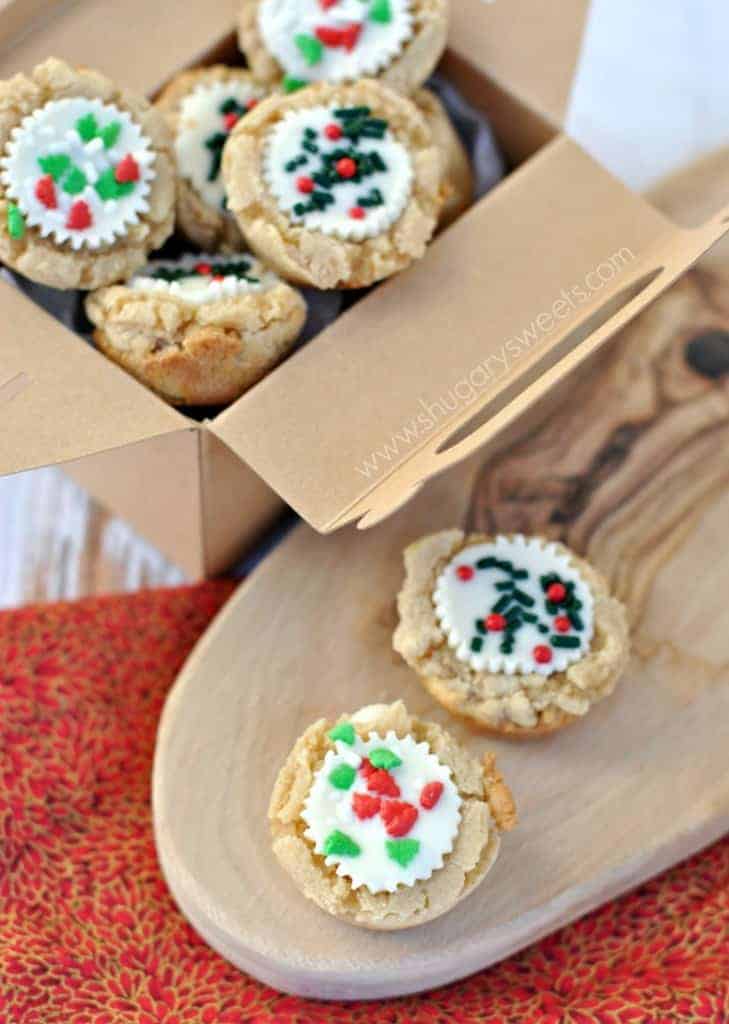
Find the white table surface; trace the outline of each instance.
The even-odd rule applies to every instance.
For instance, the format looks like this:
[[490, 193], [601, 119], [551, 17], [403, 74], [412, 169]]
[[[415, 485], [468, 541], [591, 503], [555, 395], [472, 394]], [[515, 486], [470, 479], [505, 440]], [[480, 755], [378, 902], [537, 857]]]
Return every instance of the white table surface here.
[[[631, 187], [642, 188], [709, 149], [729, 141], [729, 76], [726, 65], [729, 52], [729, 4], [724, 0], [593, 0], [567, 120], [568, 129], [582, 144]], [[102, 511], [57, 469], [43, 469], [0, 480], [0, 608], [31, 601], [78, 597], [84, 594], [125, 590], [183, 582], [184, 576], [123, 523]]]

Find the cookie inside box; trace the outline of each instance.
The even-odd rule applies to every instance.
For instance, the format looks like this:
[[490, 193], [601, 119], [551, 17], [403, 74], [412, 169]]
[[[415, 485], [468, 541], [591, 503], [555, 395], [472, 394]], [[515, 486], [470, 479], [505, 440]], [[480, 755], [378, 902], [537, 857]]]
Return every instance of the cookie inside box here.
[[[467, 205], [476, 202], [488, 193], [507, 173], [507, 160], [513, 161], [520, 147], [507, 137], [503, 145], [496, 138], [491, 126], [488, 97], [484, 81], [448, 54], [436, 74], [426, 84], [426, 88], [439, 99], [468, 159], [472, 177]], [[17, 288], [88, 344], [93, 345], [94, 327], [86, 314], [84, 300], [87, 293], [80, 291], [63, 291], [40, 285], [12, 271], [5, 271]], [[344, 290], [322, 290], [309, 287], [302, 288], [307, 306], [306, 321], [293, 350], [309, 342], [380, 285], [376, 284], [370, 287]], [[235, 37], [231, 36], [209, 50], [194, 68], [223, 64], [228, 67], [245, 67], [245, 59], [237, 47]], [[201, 251], [178, 231], [152, 257], [154, 261], [169, 261], [170, 265], [185, 255], [202, 255]], [[184, 401], [172, 401], [183, 415], [198, 422], [211, 420], [232, 403], [204, 404], [188, 404]], [[233, 265], [236, 253], [229, 251], [218, 254], [220, 265]], [[167, 272], [163, 264], [161, 274]]]

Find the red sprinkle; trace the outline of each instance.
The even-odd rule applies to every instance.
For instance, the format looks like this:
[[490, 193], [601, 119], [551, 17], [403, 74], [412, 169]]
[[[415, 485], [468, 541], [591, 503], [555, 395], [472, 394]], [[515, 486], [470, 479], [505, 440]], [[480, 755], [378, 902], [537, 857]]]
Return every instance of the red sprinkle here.
[[353, 178], [357, 171], [357, 164], [351, 157], [341, 157], [336, 163], [335, 168], [339, 176], [346, 179]]
[[203, 275], [208, 275], [212, 273], [212, 268], [210, 264], [205, 262], [201, 262], [196, 264], [194, 269], [198, 274]]
[[554, 626], [555, 630], [561, 633], [565, 633], [569, 632], [571, 625], [569, 618], [565, 616], [558, 616], [554, 621]]
[[552, 661], [552, 652], [550, 647], [546, 645], [537, 645], [533, 650], [533, 656], [535, 661], [540, 664], [546, 664]]
[[495, 632], [502, 631], [505, 629], [507, 622], [505, 617], [498, 613], [490, 613], [484, 621], [484, 624], [489, 631]]
[[442, 794], [444, 787], [440, 781], [433, 781], [425, 785], [421, 791], [420, 798], [420, 804], [424, 809], [429, 810], [433, 808], [438, 802]]
[[321, 43], [330, 48], [338, 47], [343, 45], [343, 31], [335, 27], [325, 26], [320, 26], [315, 28], [315, 34], [317, 38]]
[[260, 101], [256, 98], [250, 98], [246, 103], [246, 109], [249, 111], [253, 109]]
[[360, 220], [364, 219], [366, 215], [365, 210], [359, 206], [354, 206], [349, 211], [349, 217], [353, 219]]
[[224, 126], [227, 132], [231, 131], [237, 123], [239, 119], [239, 115], [234, 112], [230, 112], [223, 115], [223, 120]]
[[380, 810], [380, 815], [385, 824], [387, 833], [393, 837], [400, 837], [405, 835], [411, 830], [418, 818], [418, 808], [407, 802], [394, 800], [390, 800], [383, 803]]
[[356, 45], [362, 30], [362, 23], [353, 23], [341, 32], [342, 39], [341, 43], [349, 53], [352, 51]]
[[362, 775], [366, 778], [373, 774], [376, 770], [369, 760], [368, 758], [363, 758], [359, 766], [359, 770]]
[[550, 584], [547, 590], [546, 594], [549, 601], [555, 603], [560, 603], [566, 596], [566, 587], [561, 583], [555, 582]]
[[327, 10], [336, 4], [339, 0], [319, 0], [320, 7], [324, 10]]
[[224, 275], [220, 274], [216, 274], [212, 276], [212, 281], [219, 282], [224, 280]]
[[35, 194], [39, 201], [48, 209], [57, 209], [57, 200], [55, 186], [52, 176], [49, 174], [40, 178], [36, 183], [35, 190]]
[[457, 567], [456, 572], [457, 577], [462, 581], [469, 581], [474, 577], [475, 571], [471, 565], [461, 565]]
[[84, 200], [77, 200], [70, 208], [66, 223], [66, 227], [72, 230], [83, 230], [91, 226], [93, 222], [92, 214], [87, 204]]
[[118, 164], [115, 171], [115, 178], [118, 183], [124, 183], [137, 181], [140, 176], [139, 166], [134, 158], [131, 154], [127, 154]]
[[375, 816], [380, 810], [381, 801], [379, 797], [371, 796], [369, 794], [355, 793], [352, 799], [352, 807], [355, 814], [360, 820], [366, 820]]
[[333, 122], [326, 125], [324, 129], [324, 133], [327, 138], [333, 141], [339, 140], [342, 136], [343, 132], [341, 126]]
[[314, 189], [314, 182], [309, 176], [300, 176], [296, 183], [298, 191], [305, 194], [311, 193]]
[[385, 769], [376, 769], [367, 776], [367, 789], [383, 796], [396, 797], [400, 796], [400, 789], [392, 776]]

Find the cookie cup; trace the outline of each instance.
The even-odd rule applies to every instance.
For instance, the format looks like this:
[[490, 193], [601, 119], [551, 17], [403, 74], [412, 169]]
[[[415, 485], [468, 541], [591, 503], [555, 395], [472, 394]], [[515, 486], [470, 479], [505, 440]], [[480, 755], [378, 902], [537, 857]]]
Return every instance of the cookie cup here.
[[42, 284], [61, 289], [93, 289], [126, 277], [145, 263], [149, 252], [160, 247], [172, 232], [174, 224], [175, 166], [171, 132], [163, 116], [144, 99], [118, 87], [104, 75], [86, 68], [78, 68], [56, 58], [50, 58], [35, 68], [30, 75], [20, 74], [0, 83], [0, 154], [4, 151], [13, 133], [25, 117], [52, 100], [80, 97], [113, 104], [132, 118], [146, 136], [155, 154], [154, 174], [147, 197], [148, 210], [115, 241], [98, 247], [74, 249], [67, 243], [59, 244], [50, 237], [43, 238], [37, 227], [28, 226], [21, 238], [12, 238], [8, 226], [8, 200], [4, 187], [0, 184], [0, 261], [29, 278]]
[[[189, 240], [206, 252], [225, 251], [237, 251], [244, 247], [243, 237], [233, 216], [213, 206], [204, 199], [189, 179], [183, 175], [178, 166], [177, 181], [176, 226]], [[155, 105], [164, 115], [174, 136], [178, 134], [181, 105], [187, 96], [199, 86], [221, 83], [239, 83], [255, 85], [252, 74], [248, 70], [220, 65], [182, 72], [169, 83], [158, 98]]]
[[[449, 0], [413, 0], [412, 11], [414, 26], [413, 34], [396, 58], [389, 63], [378, 76], [379, 80], [397, 91], [409, 95], [429, 77], [440, 59], [447, 43], [449, 12]], [[284, 75], [284, 70], [273, 55], [268, 51], [259, 28], [259, 10], [262, 0], [242, 0], [239, 10], [238, 37], [240, 47], [245, 55], [254, 77], [263, 83], [273, 85], [278, 83]]]
[[[229, 204], [250, 247], [286, 280], [323, 289], [364, 287], [400, 271], [423, 255], [434, 230], [443, 200], [441, 156], [425, 119], [412, 102], [374, 80], [364, 79], [350, 85], [315, 84], [290, 95], [273, 95], [261, 103], [237, 124], [223, 151], [223, 172]], [[395, 139], [407, 148], [412, 162], [413, 183], [404, 211], [386, 231], [360, 241], [346, 240], [298, 225], [281, 209], [265, 182], [262, 169], [264, 152], [269, 132], [290, 112], [331, 104], [369, 107], [375, 116], [386, 119]]]
[[534, 673], [508, 675], [476, 670], [456, 656], [438, 620], [432, 595], [438, 578], [448, 562], [470, 546], [494, 539], [482, 534], [465, 535], [461, 530], [447, 530], [427, 536], [407, 547], [404, 556], [406, 577], [398, 598], [399, 623], [393, 635], [393, 647], [416, 672], [425, 688], [450, 712], [464, 718], [483, 731], [517, 738], [547, 735], [582, 717], [598, 702], [612, 693], [627, 664], [629, 656], [629, 631], [624, 606], [611, 595], [604, 579], [592, 566], [559, 543], [556, 547], [579, 573], [594, 598], [594, 631], [588, 652], [565, 669], [547, 676]]
[[295, 344], [306, 318], [306, 305], [301, 293], [280, 281], [262, 292], [239, 295], [195, 305], [169, 294], [146, 293], [123, 284], [97, 290], [86, 298], [86, 313], [95, 326], [94, 341], [102, 352], [169, 403], [175, 405], [219, 405], [233, 401], [264, 376]]
[[336, 723], [319, 720], [299, 738], [276, 779], [268, 812], [275, 855], [301, 892], [325, 911], [349, 923], [375, 930], [395, 930], [417, 926], [440, 916], [472, 892], [488, 872], [498, 855], [501, 833], [516, 825], [516, 809], [510, 792], [496, 768], [494, 756], [488, 754], [479, 762], [439, 726], [410, 716], [401, 700], [391, 705], [370, 705], [338, 721], [351, 723], [363, 740], [373, 731], [383, 736], [391, 730], [400, 738], [411, 734], [417, 742], [426, 742], [438, 760], [449, 768], [461, 801], [461, 822], [451, 853], [445, 857], [444, 866], [411, 886], [400, 886], [393, 892], [372, 893], [364, 885], [354, 890], [348, 878], [337, 875], [335, 867], [328, 867], [305, 834], [306, 827], [301, 815], [311, 785], [328, 751], [335, 747], [327, 732]]

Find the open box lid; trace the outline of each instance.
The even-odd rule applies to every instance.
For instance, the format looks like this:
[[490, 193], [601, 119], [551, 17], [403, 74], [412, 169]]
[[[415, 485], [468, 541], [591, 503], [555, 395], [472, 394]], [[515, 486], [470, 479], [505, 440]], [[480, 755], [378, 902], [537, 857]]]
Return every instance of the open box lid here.
[[369, 526], [403, 504], [426, 479], [464, 458], [499, 432], [651, 302], [728, 229], [726, 209], [698, 229], [680, 229], [610, 175], [567, 138], [561, 135], [498, 186], [433, 243], [421, 262], [375, 290], [208, 426], [315, 527], [325, 533], [353, 520]]

